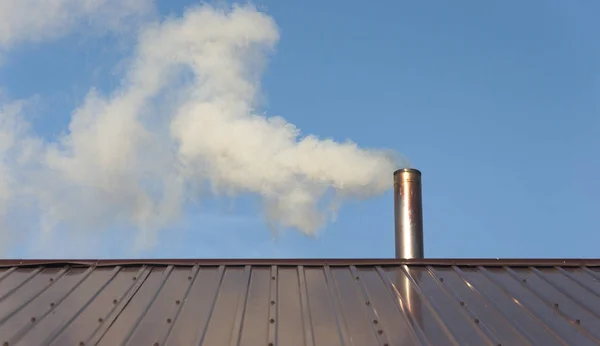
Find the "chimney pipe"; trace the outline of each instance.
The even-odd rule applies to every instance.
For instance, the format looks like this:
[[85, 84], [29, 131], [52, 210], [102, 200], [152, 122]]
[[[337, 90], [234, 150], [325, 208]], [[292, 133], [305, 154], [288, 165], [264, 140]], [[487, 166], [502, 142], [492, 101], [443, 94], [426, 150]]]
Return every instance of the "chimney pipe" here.
[[422, 200], [421, 187], [421, 174], [420, 170], [408, 168], [409, 169], [401, 169], [394, 172], [394, 206], [395, 210], [394, 214], [395, 220], [395, 254], [397, 259], [418, 259], [424, 257], [423, 233]]

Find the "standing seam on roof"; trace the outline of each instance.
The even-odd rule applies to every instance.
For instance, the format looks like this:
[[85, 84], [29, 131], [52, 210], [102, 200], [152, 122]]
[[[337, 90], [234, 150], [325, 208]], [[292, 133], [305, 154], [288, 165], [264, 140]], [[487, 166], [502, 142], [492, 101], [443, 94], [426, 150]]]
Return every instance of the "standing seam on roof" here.
[[[415, 321], [413, 316], [406, 308], [407, 305], [402, 296], [399, 292], [397, 287], [394, 285], [383, 271], [381, 267], [377, 266], [375, 269], [384, 286], [386, 290], [389, 294], [394, 302], [400, 313], [405, 319], [412, 328], [418, 337], [420, 341], [425, 341], [426, 345], [431, 345], [431, 343], [417, 321]], [[456, 340], [450, 335], [449, 339], [453, 344], [457, 345]], [[445, 334], [447, 332], [442, 325]]]
[[[515, 333], [525, 340], [531, 345], [534, 345], [534, 342], [530, 335], [517, 324], [513, 323], [509, 317], [489, 296], [467, 280], [464, 276], [461, 269], [455, 266], [454, 265], [453, 269], [458, 275], [459, 279], [465, 283], [470, 285], [469, 287], [476, 293], [488, 304], [494, 308], [506, 321], [508, 326], [515, 331]], [[538, 319], [533, 319], [536, 321]]]
[[154, 303], [157, 297], [162, 290], [171, 274], [173, 271], [174, 266], [168, 266], [163, 275], [162, 280], [158, 288], [151, 298], [146, 306], [143, 311], [137, 319], [127, 335], [126, 336], [121, 344], [123, 345], [127, 345], [132, 341], [130, 340], [139, 326], [141, 322], [146, 315], [149, 310]]
[[0, 326], [3, 324], [13, 316], [19, 312], [38, 297], [42, 294], [50, 287], [67, 273], [68, 268], [64, 268], [57, 274], [53, 280], [46, 284], [43, 288], [22, 304], [16, 309], [14, 310], [6, 316], [0, 319]]
[[0, 276], [0, 282], [5, 278], [7, 277], [15, 271], [16, 271], [18, 267], [16, 266], [12, 266], [7, 270], [3, 272]]
[[245, 314], [248, 299], [249, 289], [252, 271], [251, 270], [251, 266], [245, 266], [243, 274], [244, 280], [243, 290], [238, 298], [235, 316], [234, 324], [231, 332], [230, 341], [230, 346], [239, 346], [243, 324], [243, 318]]
[[43, 343], [45, 345], [50, 344], [67, 328], [71, 325], [71, 324], [97, 297], [114, 279], [120, 271], [122, 267], [118, 266], [113, 269], [110, 277], [78, 311], [66, 322], [65, 322], [63, 326], [53, 333], [48, 337], [46, 339]]
[[[600, 343], [600, 341], [595, 336], [590, 333], [584, 328], [574, 323], [573, 322], [570, 317], [566, 315], [566, 313], [559, 309], [555, 309], [553, 303], [549, 301], [544, 297], [530, 285], [526, 285], [525, 289], [531, 292], [541, 301], [549, 308], [554, 310], [557, 315], [561, 317], [572, 326], [576, 329], [582, 332], [589, 338], [596, 342], [596, 343]], [[515, 273], [513, 269], [506, 267], [504, 268], [515, 281], [519, 282], [519, 276]], [[531, 272], [531, 267], [527, 269]]]
[[333, 311], [333, 315], [336, 322], [338, 332], [342, 345], [350, 345], [354, 346], [354, 344], [350, 338], [346, 321], [343, 315], [343, 311], [340, 306], [339, 299], [340, 301], [339, 293], [336, 286], [337, 286], [331, 274], [331, 270], [329, 266], [323, 267], [325, 275], [327, 292], [330, 299]]
[[181, 312], [188, 299], [188, 296], [200, 270], [198, 265], [195, 265], [192, 269], [192, 274], [191, 272], [192, 279], [189, 283], [185, 291], [183, 296], [180, 301], [180, 303], [174, 314], [173, 319], [173, 323], [171, 323], [165, 335], [163, 340], [160, 341], [160, 345], [166, 344], [170, 336], [173, 329], [179, 318]]
[[312, 321], [311, 311], [309, 307], [309, 299], [307, 286], [306, 279], [306, 275], [305, 270], [303, 266], [299, 266], [297, 269], [298, 280], [301, 309], [301, 315], [303, 323], [303, 327], [305, 342], [306, 346], [315, 346], [315, 340], [313, 328]]
[[221, 292], [221, 288], [225, 274], [225, 266], [219, 266], [219, 281], [216, 287], [215, 293], [214, 293], [210, 309], [209, 309], [207, 318], [205, 324], [204, 328], [202, 328], [202, 332], [199, 337], [199, 341], [194, 343], [194, 345], [203, 345], [204, 339], [205, 339], [207, 330], [210, 323], [219, 293]]
[[585, 272], [596, 280], [599, 281], [600, 281], [600, 275], [594, 271], [586, 267], [583, 267], [584, 272]]
[[36, 276], [42, 271], [42, 267], [39, 267], [34, 270], [21, 282], [13, 288], [0, 297], [0, 302], [23, 286]]
[[582, 309], [592, 315], [598, 319], [600, 319], [600, 315], [595, 312], [591, 310], [584, 304], [581, 303], [577, 297], [571, 295], [551, 281], [546, 278], [535, 268], [530, 268], [531, 272], [533, 273], [543, 281], [567, 298], [572, 301]]
[[579, 278], [577, 278], [572, 274], [560, 267], [554, 267], [558, 272], [562, 274], [568, 278], [572, 281], [577, 283], [579, 287], [580, 287], [592, 294], [600, 298], [600, 293], [597, 292], [593, 290], [589, 287], [583, 283], [581, 281]]
[[[15, 335], [13, 335], [12, 339], [8, 341], [10, 345], [19, 341], [27, 332], [29, 330], [39, 323], [43, 319], [52, 311], [52, 307], [51, 309], [46, 311], [40, 318], [35, 320], [35, 322], [25, 326], [18, 331]], [[57, 301], [53, 309], [55, 309], [83, 282], [87, 279], [94, 270], [94, 267], [89, 267], [84, 273], [77, 283], [69, 290], [67, 292], [62, 298]]]
[[[439, 307], [428, 297], [424, 294], [419, 285], [415, 280], [413, 276], [408, 272], [408, 266], [399, 266], [399, 269], [408, 280], [410, 284], [421, 299], [428, 307], [435, 319], [444, 331], [449, 340], [455, 344], [455, 345], [459, 345], [458, 337], [449, 329], [440, 314]], [[399, 293], [397, 288], [393, 288]]]
[[[570, 345], [570, 343], [565, 340], [559, 335], [549, 325], [547, 321], [546, 321], [533, 310], [530, 303], [526, 300], [519, 300], [518, 304], [524, 312], [531, 316], [535, 321], [545, 329], [558, 340], [561, 340], [564, 345]], [[504, 285], [492, 276], [486, 268], [482, 267], [478, 267], [479, 271], [491, 282], [496, 286], [510, 298], [508, 299], [515, 299], [514, 295], [512, 295]], [[537, 299], [540, 299], [534, 291], [533, 294]], [[542, 303], [546, 304], [543, 300]]]
[[[473, 328], [473, 330], [482, 335], [488, 341], [490, 345], [496, 345], [500, 344], [499, 337], [486, 326], [485, 322], [478, 317], [475, 313], [470, 307], [466, 305], [460, 306], [461, 299], [459, 299], [454, 291], [442, 283], [432, 270], [431, 266], [427, 266], [427, 273], [431, 276], [438, 287], [457, 304], [456, 308], [463, 313], [460, 313], [469, 321], [469, 325]], [[476, 323], [473, 321], [478, 321]]]
[[[350, 266], [350, 270], [352, 275], [356, 278], [355, 283], [357, 286], [364, 301], [370, 301], [371, 299], [364, 284], [360, 273], [355, 266]], [[362, 308], [371, 321], [380, 321], [381, 319], [378, 313], [375, 308], [372, 304], [361, 304]], [[378, 340], [381, 345], [389, 345], [389, 340], [386, 333], [378, 333], [374, 323], [368, 323], [372, 327], [369, 329], [373, 332], [373, 336]]]
[[108, 331], [109, 329], [125, 309], [152, 271], [152, 268], [143, 265], [138, 272], [143, 274], [139, 275], [135, 274], [138, 279], [133, 282], [129, 289], [125, 291], [125, 292], [119, 301], [117, 306], [113, 307], [104, 320], [104, 323], [99, 326], [85, 342], [85, 345], [89, 343], [93, 345], [98, 344]]

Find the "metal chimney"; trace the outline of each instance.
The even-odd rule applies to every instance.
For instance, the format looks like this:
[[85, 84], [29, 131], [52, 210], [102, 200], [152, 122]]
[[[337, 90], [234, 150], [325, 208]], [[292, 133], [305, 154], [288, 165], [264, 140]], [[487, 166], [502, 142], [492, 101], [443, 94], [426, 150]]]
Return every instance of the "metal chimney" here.
[[397, 259], [418, 259], [424, 257], [423, 231], [422, 202], [421, 173], [418, 169], [401, 169], [394, 172], [394, 187], [395, 247]]

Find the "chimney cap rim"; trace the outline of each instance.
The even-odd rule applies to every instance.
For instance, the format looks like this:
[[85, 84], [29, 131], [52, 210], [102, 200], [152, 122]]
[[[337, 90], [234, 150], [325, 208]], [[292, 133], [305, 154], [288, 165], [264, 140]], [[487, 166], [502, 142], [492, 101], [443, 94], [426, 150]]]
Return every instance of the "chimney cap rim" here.
[[421, 175], [421, 171], [417, 169], [413, 168], [402, 168], [404, 169], [399, 169], [394, 172], [394, 176], [401, 173], [411, 173], [419, 175]]

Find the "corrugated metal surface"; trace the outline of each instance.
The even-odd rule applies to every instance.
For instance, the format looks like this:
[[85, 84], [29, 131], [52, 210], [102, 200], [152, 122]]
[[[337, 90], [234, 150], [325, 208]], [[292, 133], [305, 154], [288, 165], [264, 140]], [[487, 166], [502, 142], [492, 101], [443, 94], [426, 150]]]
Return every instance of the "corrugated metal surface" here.
[[4, 267], [0, 269], [0, 341], [7, 345], [276, 345], [288, 346], [395, 345], [600, 345], [600, 266], [503, 266], [433, 265], [281, 265], [165, 265], [81, 266], [49, 264], [37, 266]]

